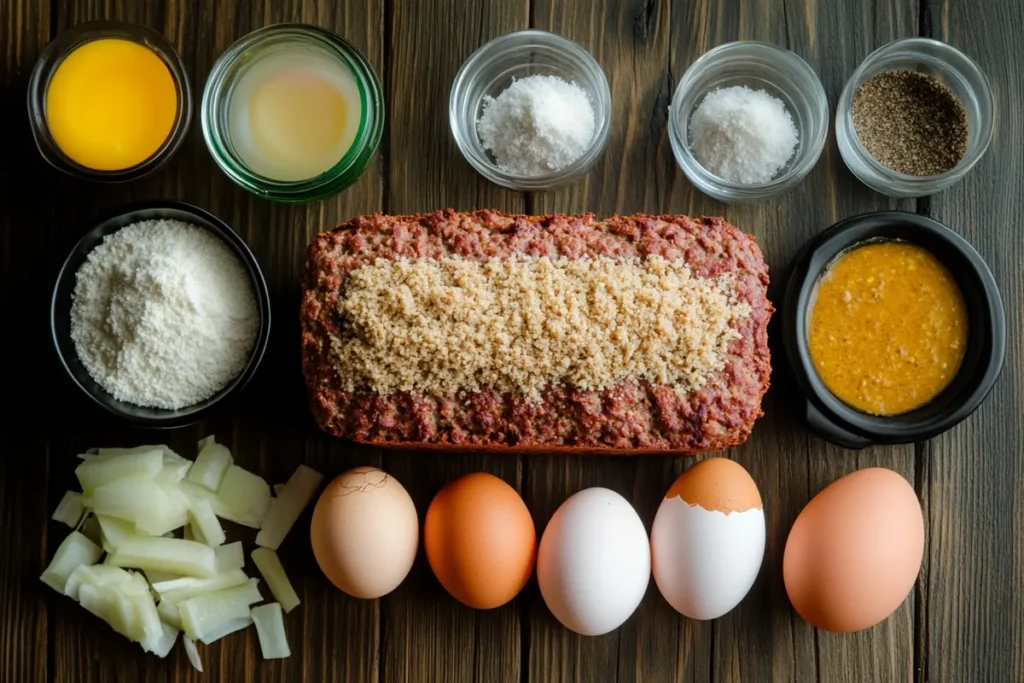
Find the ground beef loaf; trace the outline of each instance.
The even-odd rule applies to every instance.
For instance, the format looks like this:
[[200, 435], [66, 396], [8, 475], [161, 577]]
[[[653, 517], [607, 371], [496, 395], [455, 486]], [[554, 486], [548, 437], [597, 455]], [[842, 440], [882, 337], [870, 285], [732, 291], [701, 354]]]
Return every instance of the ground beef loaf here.
[[[302, 362], [314, 415], [325, 432], [362, 442], [386, 446], [543, 451], [565, 450], [640, 454], [670, 451], [689, 454], [720, 449], [744, 442], [761, 412], [761, 399], [769, 384], [770, 362], [766, 328], [773, 309], [766, 296], [768, 269], [754, 239], [719, 218], [690, 219], [684, 216], [630, 216], [597, 221], [591, 215], [516, 216], [490, 211], [463, 213], [448, 210], [420, 216], [364, 215], [317, 237], [306, 253], [302, 307]], [[533, 399], [516, 392], [480, 387], [445, 395], [399, 390], [384, 395], [339, 376], [337, 357], [332, 350], [340, 337], [353, 334], [340, 309], [352, 271], [391, 261], [463, 259], [476, 262], [512, 258], [555, 259], [612, 258], [646, 263], [658, 257], [672, 263], [684, 261], [693, 277], [728, 284], [730, 300], [744, 312], [730, 321], [733, 330], [716, 369], [694, 386], [667, 385], [632, 379], [596, 391], [554, 382]]]

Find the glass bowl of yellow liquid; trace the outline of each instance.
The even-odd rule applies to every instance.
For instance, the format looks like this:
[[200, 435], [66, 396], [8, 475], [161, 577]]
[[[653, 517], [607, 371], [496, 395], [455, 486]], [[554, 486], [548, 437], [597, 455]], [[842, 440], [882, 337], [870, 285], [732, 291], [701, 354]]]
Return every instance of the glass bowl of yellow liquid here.
[[189, 128], [193, 101], [184, 64], [173, 45], [158, 32], [143, 26], [120, 22], [93, 22], [78, 25], [64, 32], [46, 47], [33, 69], [28, 90], [28, 110], [33, 137], [41, 154], [51, 165], [75, 177], [120, 183], [142, 177], [162, 167], [180, 147]]
[[312, 202], [334, 195], [349, 186], [368, 168], [380, 143], [384, 124], [384, 108], [381, 84], [366, 58], [350, 43], [329, 31], [301, 24], [280, 24], [254, 31], [233, 44], [216, 62], [206, 84], [201, 105], [201, 122], [205, 141], [216, 163], [233, 181], [256, 195], [284, 203]]

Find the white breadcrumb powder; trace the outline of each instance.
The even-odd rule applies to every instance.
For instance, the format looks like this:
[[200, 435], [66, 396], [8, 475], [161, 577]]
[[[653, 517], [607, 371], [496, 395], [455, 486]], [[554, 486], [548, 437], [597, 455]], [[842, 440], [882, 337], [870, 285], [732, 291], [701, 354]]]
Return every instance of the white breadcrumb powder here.
[[106, 237], [89, 255], [77, 273], [71, 313], [71, 335], [80, 359], [93, 379], [117, 399], [144, 407], [179, 409], [211, 397], [244, 369], [258, 334], [259, 314], [248, 274], [235, 254], [212, 233], [179, 220], [138, 221]]
[[685, 390], [702, 387], [711, 374], [724, 368], [729, 343], [740, 336], [733, 323], [751, 313], [750, 305], [737, 299], [728, 276], [715, 281], [692, 276], [686, 264], [657, 257], [624, 260], [605, 257], [575, 259], [519, 256], [482, 262], [461, 259], [376, 261], [349, 273], [338, 309], [342, 319], [342, 335], [331, 337], [333, 362], [346, 391], [368, 389], [383, 395], [403, 391], [445, 396], [487, 388], [518, 394], [538, 403], [545, 387], [562, 383], [584, 390], [605, 390], [625, 380], [644, 380]]
[[485, 96], [482, 112], [476, 126], [484, 148], [493, 154], [499, 168], [506, 173], [529, 176], [538, 176], [561, 170], [579, 159], [589, 148], [595, 133], [595, 112], [589, 97], [583, 89], [556, 76], [533, 75], [514, 82], [495, 98]]
[[692, 116], [689, 125], [692, 152], [699, 163], [709, 172], [729, 182], [748, 184], [767, 183], [778, 174], [792, 157], [798, 144], [798, 132], [792, 117], [781, 100], [763, 91], [743, 86], [733, 86], [712, 91], [705, 96]]

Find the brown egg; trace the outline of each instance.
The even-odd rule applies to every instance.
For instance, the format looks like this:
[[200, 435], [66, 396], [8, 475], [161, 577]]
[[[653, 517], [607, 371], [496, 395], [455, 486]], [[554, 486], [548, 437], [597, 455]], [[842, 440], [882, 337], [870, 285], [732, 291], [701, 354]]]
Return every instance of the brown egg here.
[[524, 586], [533, 570], [536, 552], [536, 532], [530, 513], [518, 493], [502, 479], [486, 473], [474, 473], [456, 479], [440, 490], [427, 510], [424, 532], [424, 544], [429, 564], [440, 582], [451, 595], [464, 604], [473, 608], [486, 609], [497, 607], [513, 599]]
[[357, 467], [340, 475], [330, 483], [317, 502], [311, 524], [311, 539], [314, 555], [322, 571], [335, 586], [353, 597], [370, 599], [380, 597], [394, 590], [409, 573], [418, 549], [418, 517], [412, 500], [402, 485], [393, 477], [376, 468]]
[[851, 632], [870, 627], [885, 619], [897, 609], [911, 591], [921, 567], [924, 545], [924, 525], [922, 511], [914, 489], [902, 476], [885, 468], [867, 468], [842, 477], [813, 498], [796, 519], [785, 547], [783, 569], [786, 590], [796, 611], [811, 624], [828, 631]]

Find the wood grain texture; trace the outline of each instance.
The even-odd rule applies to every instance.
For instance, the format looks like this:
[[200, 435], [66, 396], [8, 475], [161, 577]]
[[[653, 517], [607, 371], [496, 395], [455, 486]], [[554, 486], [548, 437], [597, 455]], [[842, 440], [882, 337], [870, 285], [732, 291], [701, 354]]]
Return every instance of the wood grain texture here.
[[45, 309], [26, 293], [38, 285], [39, 275], [22, 264], [45, 263], [53, 238], [51, 226], [40, 222], [36, 207], [10, 199], [33, 191], [32, 175], [19, 160], [29, 159], [29, 171], [38, 171], [44, 164], [34, 148], [24, 107], [28, 78], [40, 49], [49, 41], [49, 3], [25, 5], [0, 0], [0, 110], [6, 128], [4, 150], [0, 157], [0, 317], [7, 363], [0, 409], [0, 528], [4, 531], [0, 544], [0, 680], [45, 683], [50, 675], [47, 631], [51, 623], [47, 607], [50, 597], [37, 577], [46, 563], [48, 451], [45, 430], [33, 407], [46, 398], [45, 386], [51, 374], [46, 366], [39, 368], [40, 383], [16, 382], [10, 362], [34, 357], [34, 349], [46, 343]]
[[[449, 90], [459, 68], [474, 50], [491, 38], [529, 26], [527, 0], [485, 0], [468, 4], [459, 0], [433, 0], [429, 2], [393, 2], [389, 26], [390, 41], [387, 92], [389, 119], [386, 144], [387, 164], [385, 206], [390, 214], [427, 212], [448, 207], [465, 210], [484, 206], [521, 214], [525, 208], [523, 195], [502, 189], [483, 180], [462, 157], [450, 133], [447, 114]], [[433, 576], [421, 548], [410, 577], [392, 594], [382, 600], [383, 623], [382, 680], [391, 683], [434, 681], [508, 683], [519, 680], [521, 655], [520, 618], [522, 597], [495, 610], [475, 611], [460, 604], [448, 595]], [[421, 522], [434, 495], [446, 483], [457, 476], [477, 471], [490, 472], [520, 490], [522, 458], [517, 456], [452, 453], [439, 457], [433, 454], [388, 451], [383, 458], [387, 471], [406, 487], [417, 506]]]
[[[859, 682], [1024, 682], [1024, 428], [1019, 421], [1024, 407], [1024, 250], [1017, 225], [1024, 211], [1020, 61], [1024, 5], [1008, 0], [868, 0], [592, 0], [357, 0], [341, 3], [324, 0], [0, 0], [0, 107], [12, 125], [0, 165], [0, 308], [15, 359], [39, 367], [41, 382], [10, 381], [0, 424], [0, 524], [6, 543], [0, 557], [0, 682], [31, 683], [334, 681], [458, 682]], [[382, 465], [410, 490], [422, 518], [436, 490], [461, 473], [494, 472], [522, 492], [540, 534], [558, 505], [582, 487], [606, 486], [628, 497], [649, 529], [662, 495], [691, 459], [405, 453], [356, 446], [321, 434], [309, 414], [299, 369], [298, 271], [311, 236], [359, 213], [492, 207], [511, 212], [671, 212], [718, 215], [756, 235], [772, 270], [771, 298], [778, 303], [791, 260], [802, 243], [835, 221], [865, 211], [894, 208], [927, 213], [961, 231], [988, 260], [1001, 286], [1009, 325], [1007, 367], [988, 401], [968, 421], [931, 443], [851, 452], [828, 445], [805, 432], [773, 332], [774, 372], [762, 417], [748, 443], [727, 453], [752, 472], [764, 499], [769, 538], [761, 574], [747, 599], [731, 614], [707, 624], [676, 615], [651, 582], [638, 612], [612, 635], [586, 639], [566, 631], [547, 611], [534, 579], [511, 605], [482, 613], [458, 605], [435, 580], [421, 552], [409, 579], [382, 601], [354, 601], [333, 588], [316, 568], [305, 534], [310, 512], [300, 519], [281, 556], [304, 604], [285, 619], [294, 657], [263, 663], [252, 630], [203, 649], [206, 674], [193, 673], [180, 647], [165, 661], [153, 659], [38, 581], [38, 574], [68, 530], [47, 520], [59, 496], [73, 484], [74, 455], [89, 446], [152, 442], [154, 434], [124, 428], [84, 403], [56, 369], [48, 338], [46, 300], [61, 259], [98, 216], [127, 201], [164, 197], [194, 202], [232, 223], [252, 247], [271, 288], [274, 334], [260, 373], [241, 404], [208, 422], [160, 435], [189, 457], [198, 438], [211, 432], [233, 448], [238, 461], [277, 484], [302, 461], [332, 477], [357, 464]], [[216, 170], [205, 148], [196, 118], [183, 149], [165, 169], [142, 181], [115, 187], [80, 183], [49, 169], [34, 151], [23, 112], [28, 72], [46, 42], [64, 28], [91, 19], [120, 19], [144, 23], [166, 34], [183, 54], [197, 99], [213, 63], [232, 42], [251, 30], [280, 21], [303, 21], [333, 29], [364, 51], [385, 85], [387, 124], [381, 156], [354, 186], [331, 200], [299, 208], [253, 199]], [[965, 48], [992, 78], [1000, 111], [993, 148], [962, 184], [928, 200], [894, 202], [865, 188], [845, 169], [831, 135], [819, 165], [799, 187], [774, 201], [754, 206], [723, 206], [695, 190], [675, 164], [666, 136], [667, 106], [682, 72], [705, 50], [733, 39], [763, 39], [788, 47], [817, 69], [833, 107], [848, 75], [870, 51], [891, 39], [922, 32]], [[500, 189], [479, 177], [459, 154], [448, 130], [447, 102], [453, 76], [469, 54], [492, 37], [530, 26], [556, 31], [590, 49], [608, 74], [614, 106], [612, 136], [602, 160], [585, 181], [529, 196]], [[782, 588], [781, 565], [786, 534], [799, 510], [818, 491], [847, 472], [873, 465], [888, 466], [915, 482], [927, 519], [926, 564], [914, 593], [890, 620], [854, 636], [818, 632], [795, 615]], [[230, 528], [228, 536], [252, 542], [253, 531]]]
[[923, 26], [932, 36], [956, 46], [977, 62], [990, 79], [997, 105], [996, 133], [988, 153], [961, 183], [931, 198], [926, 211], [964, 236], [987, 261], [1000, 287], [1007, 320], [1007, 355], [1003, 372], [992, 393], [973, 416], [922, 448], [922, 479], [927, 491], [929, 552], [922, 582], [926, 618], [918, 635], [921, 652], [920, 681], [1024, 681], [1024, 502], [1024, 347], [1024, 249], [1018, 225], [1023, 214], [1024, 132], [1022, 67], [1024, 7], [1021, 3], [976, 3], [959, 0], [927, 3]]
[[[236, 461], [274, 482], [285, 481], [297, 464], [305, 462], [331, 477], [356, 464], [380, 464], [380, 453], [321, 435], [309, 415], [298, 363], [299, 270], [306, 245], [317, 231], [326, 229], [352, 215], [380, 209], [382, 196], [381, 162], [375, 163], [354, 186], [331, 200], [304, 207], [284, 207], [256, 199], [238, 188], [213, 166], [195, 119], [187, 142], [164, 171], [126, 187], [95, 187], [68, 180], [49, 170], [41, 176], [63, 200], [53, 208], [52, 224], [58, 227], [58, 246], [50, 257], [55, 264], [97, 215], [130, 200], [159, 197], [176, 198], [207, 208], [236, 228], [248, 242], [263, 269], [271, 295], [274, 333], [259, 375], [235, 413], [169, 435], [172, 445], [194, 458], [196, 439], [209, 432], [232, 448]], [[380, 633], [377, 603], [347, 599], [331, 586], [317, 569], [303, 530], [308, 528], [308, 511], [282, 548], [282, 559], [304, 604], [284, 621], [295, 655], [286, 662], [262, 662], [253, 629], [201, 649], [207, 673], [194, 673], [179, 647], [166, 663], [142, 654], [137, 647], [117, 637], [69, 601], [52, 598], [56, 625], [52, 637], [53, 681], [231, 681], [324, 680], [376, 680]], [[55, 20], [56, 30], [88, 20], [115, 19], [138, 22], [160, 30], [177, 46], [186, 64], [197, 100], [214, 61], [232, 42], [252, 30], [271, 23], [298, 21], [323, 26], [345, 36], [364, 52], [379, 74], [383, 69], [383, 2], [372, 0], [351, 3], [279, 2], [236, 3], [232, 2], [82, 2], [61, 3]], [[51, 493], [56, 497], [74, 482], [69, 478], [76, 452], [94, 445], [131, 445], [153, 436], [125, 430], [83, 405], [67, 386], [62, 396], [72, 407], [70, 438], [51, 436]], [[228, 538], [244, 540], [251, 551], [253, 531], [231, 527]], [[65, 425], [54, 421], [50, 432], [60, 434]]]

